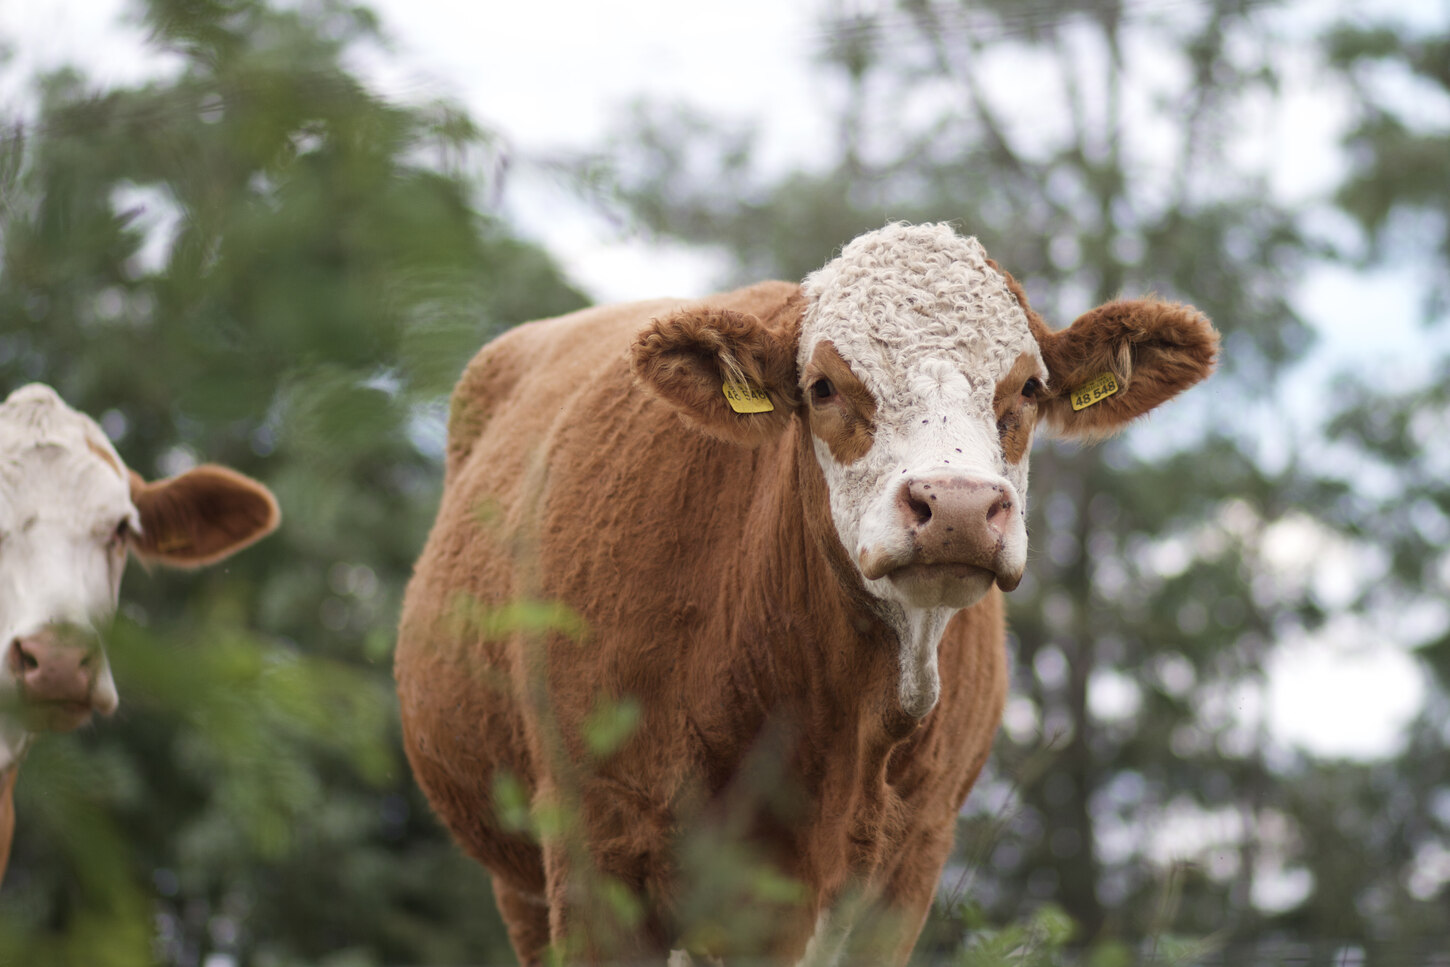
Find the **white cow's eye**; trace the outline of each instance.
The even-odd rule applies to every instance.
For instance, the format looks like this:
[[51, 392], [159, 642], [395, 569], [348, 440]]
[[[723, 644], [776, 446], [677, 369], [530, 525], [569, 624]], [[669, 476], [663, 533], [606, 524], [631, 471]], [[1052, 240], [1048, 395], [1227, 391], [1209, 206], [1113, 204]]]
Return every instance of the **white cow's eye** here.
[[811, 384], [810, 390], [813, 400], [818, 401], [825, 401], [836, 395], [836, 390], [830, 380], [825, 378], [819, 378]]
[[1025, 399], [1035, 399], [1040, 391], [1042, 387], [1040, 380], [1036, 377], [1030, 377], [1022, 387], [1021, 394]]
[[109, 546], [114, 549], [124, 545], [129, 535], [129, 521], [124, 518], [117, 523], [109, 540]]

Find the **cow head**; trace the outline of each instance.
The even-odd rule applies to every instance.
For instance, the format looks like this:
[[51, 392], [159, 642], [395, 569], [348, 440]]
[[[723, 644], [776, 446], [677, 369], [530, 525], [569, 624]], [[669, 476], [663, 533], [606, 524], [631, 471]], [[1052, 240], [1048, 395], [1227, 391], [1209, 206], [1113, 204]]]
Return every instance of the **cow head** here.
[[[891, 225], [854, 239], [840, 256], [804, 280], [799, 298], [759, 317], [738, 311], [691, 307], [654, 321], [633, 345], [632, 362], [637, 378], [707, 433], [745, 445], [758, 444], [781, 432], [792, 418], [803, 421], [826, 484], [834, 530], [867, 590], [910, 626], [926, 613], [938, 630], [952, 611], [975, 604], [994, 584], [1010, 592], [1021, 580], [1028, 550], [1025, 524], [1029, 449], [1037, 426], [1083, 440], [1104, 437], [1206, 376], [1213, 366], [1218, 339], [1205, 317], [1190, 307], [1148, 299], [1116, 301], [1094, 309], [1062, 331], [1051, 331], [1029, 307], [1021, 287], [971, 238], [960, 238], [946, 225]], [[934, 695], [928, 688], [912, 703], [923, 712]]]
[[18, 760], [33, 731], [74, 729], [95, 714], [112, 715], [119, 698], [97, 630], [114, 613], [122, 573], [129, 555], [172, 566], [193, 567], [217, 561], [272, 531], [280, 518], [274, 498], [261, 484], [225, 468], [204, 465], [170, 480], [148, 483], [126, 468], [102, 431], [91, 419], [69, 408], [51, 388], [37, 384], [17, 389], [0, 407], [0, 769]]

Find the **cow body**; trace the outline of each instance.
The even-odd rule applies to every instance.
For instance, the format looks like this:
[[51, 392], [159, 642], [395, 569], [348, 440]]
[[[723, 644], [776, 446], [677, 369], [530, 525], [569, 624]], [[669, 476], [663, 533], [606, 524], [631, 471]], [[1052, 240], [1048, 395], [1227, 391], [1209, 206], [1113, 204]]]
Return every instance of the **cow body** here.
[[149, 483], [127, 468], [97, 423], [67, 406], [50, 387], [36, 383], [16, 390], [0, 405], [0, 648], [0, 878], [8, 858], [14, 828], [13, 791], [20, 762], [36, 732], [73, 730], [89, 721], [94, 713], [111, 716], [120, 701], [99, 633], [113, 613], [128, 556], [177, 567], [195, 567], [224, 558], [274, 530], [279, 518], [276, 502], [263, 485], [223, 467], [203, 466], [170, 480]]
[[[582, 961], [627, 960], [682, 949], [713, 956], [763, 956], [775, 962], [904, 961], [919, 931], [952, 843], [955, 816], [989, 754], [1007, 688], [1002, 591], [1016, 586], [1025, 556], [1025, 456], [1038, 401], [1060, 348], [1027, 308], [1020, 290], [975, 245], [940, 227], [891, 226], [856, 243], [803, 286], [769, 282], [696, 303], [666, 301], [596, 309], [516, 328], [482, 350], [454, 392], [444, 501], [405, 601], [396, 665], [407, 751], [420, 784], [461, 845], [493, 873], [496, 896], [522, 962], [539, 964], [549, 944]], [[743, 854], [800, 888], [713, 893], [710, 880]], [[749, 414], [726, 409], [721, 382], [753, 387], [773, 408]], [[638, 716], [623, 742], [600, 747], [599, 724], [621, 706]], [[521, 793], [537, 818], [561, 811], [566, 823], [521, 829], [506, 800]], [[1208, 372], [1213, 332], [1192, 310], [1170, 307], [1189, 316], [1200, 343], [1191, 381]], [[880, 260], [917, 262], [922, 246], [934, 266], [883, 282]]]

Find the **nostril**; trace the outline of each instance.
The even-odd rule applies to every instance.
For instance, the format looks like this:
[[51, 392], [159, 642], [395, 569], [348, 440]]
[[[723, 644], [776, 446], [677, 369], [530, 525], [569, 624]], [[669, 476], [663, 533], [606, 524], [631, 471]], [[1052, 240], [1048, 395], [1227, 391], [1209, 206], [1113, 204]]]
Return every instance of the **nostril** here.
[[25, 671], [32, 671], [39, 667], [39, 661], [37, 657], [25, 648], [24, 642], [19, 638], [15, 638], [11, 645], [11, 662], [19, 669]]
[[1010, 516], [1013, 509], [1013, 503], [1011, 499], [1004, 495], [990, 505], [987, 512], [987, 522], [1000, 532], [1005, 532], [1006, 527], [1010, 521]]
[[913, 517], [913, 522], [917, 527], [928, 523], [932, 517], [932, 511], [929, 503], [911, 495], [907, 500], [907, 506]]

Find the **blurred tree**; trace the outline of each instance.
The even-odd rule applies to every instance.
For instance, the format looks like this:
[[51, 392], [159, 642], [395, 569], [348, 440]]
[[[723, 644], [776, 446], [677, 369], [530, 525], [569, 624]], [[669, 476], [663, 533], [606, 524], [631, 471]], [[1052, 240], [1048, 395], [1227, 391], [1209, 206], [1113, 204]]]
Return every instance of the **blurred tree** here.
[[[852, 236], [890, 219], [954, 221], [1022, 280], [1035, 307], [1056, 326], [1116, 294], [1153, 291], [1203, 308], [1226, 335], [1219, 375], [1126, 437], [1084, 451], [1039, 444], [1033, 466], [1031, 578], [1010, 597], [1016, 678], [993, 768], [966, 806], [957, 873], [950, 873], [923, 953], [955, 948], [967, 923], [1002, 922], [1041, 902], [1061, 906], [1105, 963], [1125, 963], [1184, 934], [1235, 947], [1227, 963], [1282, 962], [1271, 942], [1331, 938], [1362, 944], [1426, 922], [1427, 906], [1390, 910], [1362, 902], [1378, 862], [1405, 863], [1408, 844], [1383, 827], [1344, 864], [1317, 830], [1346, 830], [1384, 803], [1386, 772], [1268, 759], [1264, 673], [1276, 642], [1316, 633], [1336, 605], [1310, 577], [1315, 561], [1279, 561], [1288, 532], [1328, 533], [1317, 509], [1349, 498], [1350, 486], [1302, 458], [1299, 439], [1280, 419], [1279, 380], [1312, 338], [1290, 299], [1296, 278], [1324, 251], [1302, 228], [1300, 212], [1274, 199], [1266, 169], [1244, 161], [1246, 118], [1273, 125], [1287, 25], [1274, 4], [1221, 0], [1164, 8], [1115, 0], [1040, 3], [904, 0], [888, 5], [837, 4], [823, 23], [821, 59], [833, 140], [809, 169], [762, 171], [753, 133], [670, 105], [640, 104], [604, 155], [580, 163], [611, 166], [619, 201], [651, 232], [726, 252], [730, 283], [766, 276], [801, 278]], [[1421, 195], [1443, 204], [1443, 156], [1430, 149]], [[1349, 774], [1361, 807], [1335, 810], [1336, 775]], [[1364, 191], [1381, 190], [1390, 170], [1366, 170]], [[1446, 59], [1425, 44], [1417, 62], [1442, 70]], [[1288, 782], [1319, 782], [1307, 797]]]
[[1366, 265], [1397, 268], [1397, 278], [1417, 289], [1423, 325], [1417, 365], [1388, 379], [1360, 371], [1340, 377], [1344, 405], [1329, 431], [1341, 451], [1335, 475], [1367, 482], [1328, 506], [1344, 531], [1379, 549], [1381, 574], [1356, 603], [1371, 624], [1398, 629], [1430, 669], [1430, 694], [1398, 759], [1387, 766], [1340, 769], [1320, 796], [1344, 804], [1304, 836], [1302, 848], [1312, 869], [1360, 861], [1376, 872], [1350, 892], [1337, 916], [1370, 920], [1385, 944], [1450, 949], [1450, 927], [1444, 914], [1450, 901], [1450, 771], [1443, 752], [1450, 737], [1450, 462], [1440, 448], [1450, 415], [1450, 142], [1450, 19], [1442, 14], [1437, 23], [1416, 26], [1394, 19], [1356, 19], [1330, 31], [1324, 48], [1351, 92], [1356, 119], [1345, 140], [1352, 169], [1334, 199], [1361, 227], [1362, 237], [1345, 246], [1345, 256]]
[[437, 502], [443, 397], [474, 349], [506, 324], [579, 307], [584, 300], [543, 253], [473, 207], [468, 158], [492, 149], [489, 136], [447, 103], [400, 106], [376, 98], [344, 65], [350, 47], [381, 43], [377, 21], [365, 9], [337, 0], [309, 0], [276, 8], [260, 0], [152, 0], [138, 9], [166, 66], [160, 79], [131, 89], [96, 91], [75, 71], [42, 78], [34, 124], [8, 123], [0, 149], [0, 388], [42, 379], [101, 422], [129, 464], [146, 476], [167, 475], [201, 459], [228, 463], [269, 483], [283, 506], [282, 530], [224, 567], [191, 575], [131, 570], [110, 648], [123, 699], [121, 715], [82, 735], [40, 742], [20, 783], [18, 842], [0, 904], [0, 964], [197, 964], [215, 952], [249, 964], [456, 963], [509, 957], [482, 872], [461, 857], [430, 816], [400, 755], [389, 660], [400, 594]]

